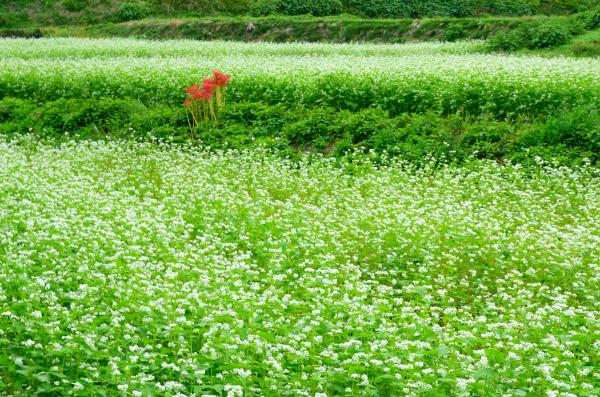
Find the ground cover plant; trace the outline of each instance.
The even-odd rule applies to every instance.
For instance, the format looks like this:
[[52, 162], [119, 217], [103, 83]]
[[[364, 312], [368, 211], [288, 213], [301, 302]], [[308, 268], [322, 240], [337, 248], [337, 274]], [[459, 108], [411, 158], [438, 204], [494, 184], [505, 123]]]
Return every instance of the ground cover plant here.
[[590, 396], [598, 393], [598, 287], [600, 181], [597, 169], [586, 165], [575, 170], [541, 164], [527, 168], [478, 161], [467, 167], [417, 167], [396, 160], [379, 167], [363, 157], [350, 162], [308, 157], [296, 163], [259, 150], [210, 152], [190, 147], [120, 142], [41, 143], [31, 136], [0, 144], [0, 386], [3, 395], [149, 395], [306, 396], [457, 395]]

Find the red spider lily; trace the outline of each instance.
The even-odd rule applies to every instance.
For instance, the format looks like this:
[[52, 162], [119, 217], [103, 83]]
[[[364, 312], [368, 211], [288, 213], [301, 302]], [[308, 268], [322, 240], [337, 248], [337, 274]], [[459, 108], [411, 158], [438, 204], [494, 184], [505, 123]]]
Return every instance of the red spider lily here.
[[210, 78], [205, 78], [203, 81], [203, 89], [210, 92], [214, 91], [217, 87], [218, 85], [216, 81]]
[[192, 94], [200, 89], [201, 88], [197, 85], [192, 85], [186, 89], [186, 91], [188, 94]]
[[203, 101], [203, 102], [207, 102], [211, 99], [213, 95], [212, 91], [209, 91], [205, 89], [196, 92], [191, 95], [193, 99], [199, 99]]
[[222, 87], [223, 87], [227, 85], [231, 77], [229, 75], [225, 74], [218, 70], [216, 70], [212, 72], [212, 73], [214, 77], [214, 80], [217, 86]]
[[193, 139], [195, 130], [202, 122], [209, 121], [213, 121], [218, 123], [218, 116], [225, 103], [224, 90], [230, 79], [230, 76], [223, 73], [220, 71], [216, 70], [212, 72], [214, 78], [207, 77], [203, 79], [201, 85], [192, 85], [186, 88], [187, 98], [183, 103], [185, 108], [192, 137]]

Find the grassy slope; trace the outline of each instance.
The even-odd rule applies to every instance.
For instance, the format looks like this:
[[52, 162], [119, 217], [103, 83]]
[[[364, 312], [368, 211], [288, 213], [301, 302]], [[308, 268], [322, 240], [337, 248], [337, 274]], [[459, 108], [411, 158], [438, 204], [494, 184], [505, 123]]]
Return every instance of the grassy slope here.
[[117, 23], [110, 22], [88, 25], [32, 26], [3, 28], [0, 20], [0, 37], [54, 37], [58, 36], [93, 37], [132, 37], [163, 40], [170, 39], [286, 42], [331, 42], [335, 43], [358, 42], [398, 43], [414, 41], [451, 41], [490, 38], [499, 32], [518, 31], [525, 26], [549, 25], [554, 26], [571, 26], [577, 36], [564, 46], [552, 49], [522, 50], [518, 52], [530, 55], [591, 57], [600, 55], [598, 32], [584, 30], [594, 12], [586, 12], [569, 16], [489, 17], [477, 18], [378, 19], [370, 19], [347, 15], [324, 17], [300, 16], [291, 17], [287, 16], [254, 17], [244, 16], [209, 16], [202, 18], [185, 17], [179, 18], [147, 18], [142, 20]]
[[405, 19], [366, 19], [346, 15], [333, 17], [233, 17], [185, 18], [171, 19], [155, 18], [119, 23], [105, 23], [85, 27], [79, 26], [12, 28], [0, 30], [0, 36], [18, 36], [22, 37], [43, 36], [139, 37], [157, 39], [185, 38], [206, 40], [215, 39], [227, 40], [283, 42], [294, 41], [338, 42], [384, 42], [395, 43], [407, 41], [441, 40], [448, 41], [467, 39], [484, 39], [500, 30], [512, 30], [523, 24], [539, 20], [557, 23], [567, 23], [571, 17], [563, 16], [460, 18], [433, 18], [417, 20]]
[[[214, 19], [206, 21], [196, 19], [166, 20], [153, 20], [100, 26], [91, 30], [93, 32], [120, 35], [136, 35], [155, 38], [176, 37], [200, 39], [208, 39], [216, 36], [228, 39], [249, 41], [260, 40], [280, 42], [287, 41], [319, 41], [342, 42], [354, 41], [365, 42], [401, 42], [413, 40], [443, 40], [452, 41], [460, 39], [479, 39], [486, 38], [501, 29], [512, 29], [535, 18], [492, 17], [488, 18], [432, 18], [419, 20], [401, 19], [365, 19], [353, 17], [305, 18], [273, 17], [265, 18]], [[568, 17], [554, 17], [550, 19], [566, 22]]]

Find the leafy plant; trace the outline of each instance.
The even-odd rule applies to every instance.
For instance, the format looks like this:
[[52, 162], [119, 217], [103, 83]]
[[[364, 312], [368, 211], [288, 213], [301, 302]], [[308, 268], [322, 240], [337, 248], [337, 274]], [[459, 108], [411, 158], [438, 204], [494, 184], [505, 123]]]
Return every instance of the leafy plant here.
[[483, 8], [491, 14], [500, 15], [534, 15], [537, 11], [537, 6], [539, 5], [539, 1], [523, 0], [483, 0]]
[[142, 19], [149, 15], [149, 8], [144, 2], [138, 2], [126, 1], [119, 3], [118, 9], [118, 16], [121, 21], [125, 21], [136, 20]]
[[315, 16], [335, 15], [341, 13], [342, 9], [342, 5], [340, 0], [279, 0], [277, 6], [277, 10], [284, 15], [296, 15], [309, 14]]
[[568, 28], [562, 25], [558, 24], [544, 23], [546, 24], [534, 25], [526, 29], [525, 28], [524, 38], [527, 48], [533, 49], [540, 48], [550, 48], [565, 44], [570, 40], [571, 36]]
[[586, 25], [587, 29], [595, 29], [600, 28], [600, 8], [598, 8], [596, 12], [590, 17]]
[[533, 22], [512, 30], [499, 32], [488, 41], [488, 47], [492, 50], [513, 51], [524, 48], [535, 49], [550, 48], [559, 46], [567, 43], [571, 38], [573, 33], [578, 34], [581, 27], [577, 24], [572, 24], [565, 26], [564, 24], [547, 22]]
[[74, 12], [78, 12], [84, 10], [88, 5], [88, 0], [63, 0], [63, 6], [69, 11]]
[[278, 14], [280, 10], [279, 7], [279, 0], [258, 0], [252, 2], [248, 12], [249, 15], [256, 16], [262, 16], [273, 15]]

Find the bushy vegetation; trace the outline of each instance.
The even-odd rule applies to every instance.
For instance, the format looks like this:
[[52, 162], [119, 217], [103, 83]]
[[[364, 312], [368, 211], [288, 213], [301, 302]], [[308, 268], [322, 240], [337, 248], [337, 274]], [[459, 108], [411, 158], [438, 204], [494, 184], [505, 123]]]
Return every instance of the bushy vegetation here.
[[342, 4], [340, 0], [277, 0], [275, 4], [276, 12], [286, 15], [300, 15], [305, 14], [317, 16], [332, 15], [336, 15], [342, 13]]
[[539, 49], [556, 47], [568, 43], [573, 36], [580, 34], [584, 31], [584, 22], [578, 19], [574, 19], [567, 21], [556, 21], [540, 19], [535, 21], [524, 24], [514, 29], [500, 32], [494, 36], [489, 41], [490, 49], [497, 50], [512, 51], [524, 48], [533, 49]]
[[145, 3], [137, 2], [131, 2], [127, 1], [119, 3], [118, 12], [118, 16], [121, 21], [137, 20], [142, 19], [149, 15], [149, 9]]
[[[233, 148], [240, 149], [263, 146], [288, 156], [296, 157], [303, 152], [319, 153], [340, 158], [354, 152], [373, 152], [379, 160], [389, 156], [402, 158], [416, 164], [427, 162], [432, 154], [440, 163], [464, 163], [477, 158], [528, 164], [532, 162], [535, 155], [567, 165], [579, 164], [588, 160], [595, 164], [600, 160], [600, 115], [595, 107], [583, 107], [548, 118], [529, 120], [497, 121], [485, 116], [471, 117], [460, 114], [444, 116], [431, 112], [420, 114], [401, 114], [392, 118], [386, 111], [370, 107], [356, 112], [340, 111], [330, 107], [290, 107], [258, 103], [232, 103], [219, 115], [219, 123], [202, 123], [197, 129], [194, 138], [213, 148]], [[180, 106], [155, 105], [147, 106], [132, 100], [101, 99], [87, 100], [61, 99], [40, 104], [28, 100], [6, 98], [0, 101], [0, 133], [10, 136], [34, 133], [38, 137], [61, 139], [158, 139], [171, 142], [185, 142], [191, 139], [188, 122]]]
[[134, 20], [149, 15], [164, 16], [251, 15], [311, 15], [318, 16], [351, 13], [366, 17], [399, 18], [447, 17], [457, 17], [487, 15], [509, 15], [560, 14], [587, 11], [599, 4], [597, 0], [428, 0], [261, 0], [168, 0], [164, 1], [152, 0], [65, 0], [59, 1], [25, 0], [9, 0], [0, 4], [0, 27], [10, 27], [28, 21], [46, 24], [92, 23], [112, 21]]
[[589, 29], [595, 29], [600, 28], [600, 8], [598, 8], [594, 14], [588, 19], [586, 26]]

